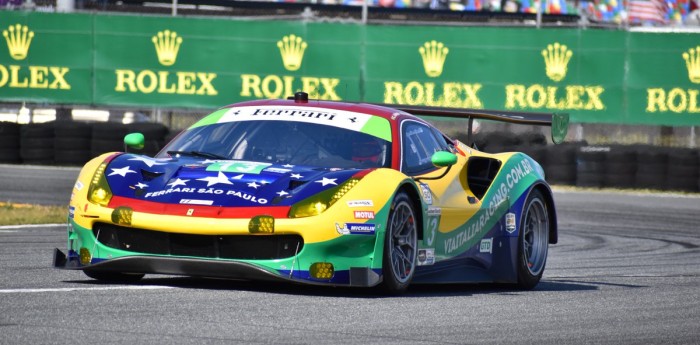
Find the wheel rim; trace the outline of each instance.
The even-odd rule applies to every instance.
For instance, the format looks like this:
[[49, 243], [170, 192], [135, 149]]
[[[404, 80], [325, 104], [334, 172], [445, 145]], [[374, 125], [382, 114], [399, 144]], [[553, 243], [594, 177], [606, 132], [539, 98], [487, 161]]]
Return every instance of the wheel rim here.
[[390, 253], [392, 269], [393, 274], [397, 281], [404, 283], [409, 280], [415, 269], [415, 263], [417, 236], [415, 216], [411, 207], [405, 202], [400, 202], [395, 208], [390, 225]]
[[544, 268], [546, 260], [548, 247], [548, 239], [549, 225], [546, 207], [540, 199], [534, 198], [529, 204], [525, 216], [524, 221], [522, 249], [524, 253], [523, 260], [525, 260], [525, 265], [533, 276], [539, 275]]

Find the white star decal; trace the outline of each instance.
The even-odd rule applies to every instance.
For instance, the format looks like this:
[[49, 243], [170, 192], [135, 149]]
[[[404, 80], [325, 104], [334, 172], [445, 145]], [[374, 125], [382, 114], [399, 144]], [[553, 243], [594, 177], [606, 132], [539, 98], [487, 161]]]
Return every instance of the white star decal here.
[[165, 165], [166, 163], [159, 162], [154, 159], [149, 158], [147, 157], [139, 156], [128, 160], [133, 161], [140, 161], [146, 164], [149, 168], [152, 167], [154, 166], [152, 165]]
[[255, 182], [251, 182], [247, 184], [248, 186], [252, 188], [257, 189], [260, 185]]
[[280, 196], [288, 195], [290, 193], [288, 193], [284, 191], [280, 191], [275, 194], [278, 194]]
[[338, 179], [330, 179], [325, 177], [324, 176], [322, 180], [314, 181], [315, 182], [320, 183], [323, 185], [321, 186], [332, 185], [337, 185], [337, 183], [335, 181]]
[[136, 171], [130, 170], [130, 167], [128, 166], [123, 167], [125, 168], [116, 169], [112, 168], [112, 173], [111, 173], [107, 176], [118, 175], [124, 177], [129, 173], [136, 173]]
[[207, 182], [207, 187], [209, 187], [213, 185], [221, 183], [225, 184], [229, 184], [232, 185], [233, 183], [227, 178], [223, 172], [219, 171], [217, 177], [211, 176], [205, 178], [197, 179], [198, 180]]
[[289, 176], [292, 178], [299, 179], [303, 178], [303, 176], [297, 173], [294, 173]]
[[286, 164], [282, 166], [285, 168], [291, 168], [295, 166], [290, 164]]
[[234, 179], [239, 180], [243, 178], [245, 176], [242, 174], [235, 176], [230, 179]]
[[180, 185], [185, 186], [188, 181], [189, 183], [189, 180], [183, 180], [179, 178], [176, 179], [176, 180], [168, 184], [166, 184], [172, 188], [173, 188]]
[[148, 185], [140, 182], [139, 183], [134, 186], [140, 189], [143, 189], [147, 187], [148, 187]]

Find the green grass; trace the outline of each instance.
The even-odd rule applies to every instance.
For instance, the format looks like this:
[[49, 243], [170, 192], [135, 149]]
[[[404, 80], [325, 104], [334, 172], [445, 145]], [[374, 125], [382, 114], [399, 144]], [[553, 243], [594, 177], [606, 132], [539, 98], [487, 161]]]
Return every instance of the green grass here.
[[0, 202], [0, 225], [46, 224], [49, 223], [66, 223], [68, 208], [67, 206], [44, 206], [38, 205], [20, 204], [8, 202]]

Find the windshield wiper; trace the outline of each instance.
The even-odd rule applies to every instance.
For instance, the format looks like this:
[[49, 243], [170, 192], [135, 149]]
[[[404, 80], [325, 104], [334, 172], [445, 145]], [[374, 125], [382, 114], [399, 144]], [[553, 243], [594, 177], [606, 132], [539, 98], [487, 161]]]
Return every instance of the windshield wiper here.
[[212, 153], [201, 151], [167, 151], [167, 154], [172, 155], [176, 154], [183, 155], [193, 156], [198, 157], [211, 158], [215, 159], [228, 160], [229, 158], [227, 157]]

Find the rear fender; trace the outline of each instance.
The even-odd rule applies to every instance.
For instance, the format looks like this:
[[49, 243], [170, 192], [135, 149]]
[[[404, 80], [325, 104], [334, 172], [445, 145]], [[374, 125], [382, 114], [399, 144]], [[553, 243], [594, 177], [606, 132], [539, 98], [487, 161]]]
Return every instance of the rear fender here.
[[558, 223], [556, 210], [553, 195], [551, 188], [547, 184], [543, 182], [539, 182], [534, 185], [531, 190], [537, 190], [541, 192], [545, 199], [548, 215], [549, 213], [549, 244], [558, 244]]

